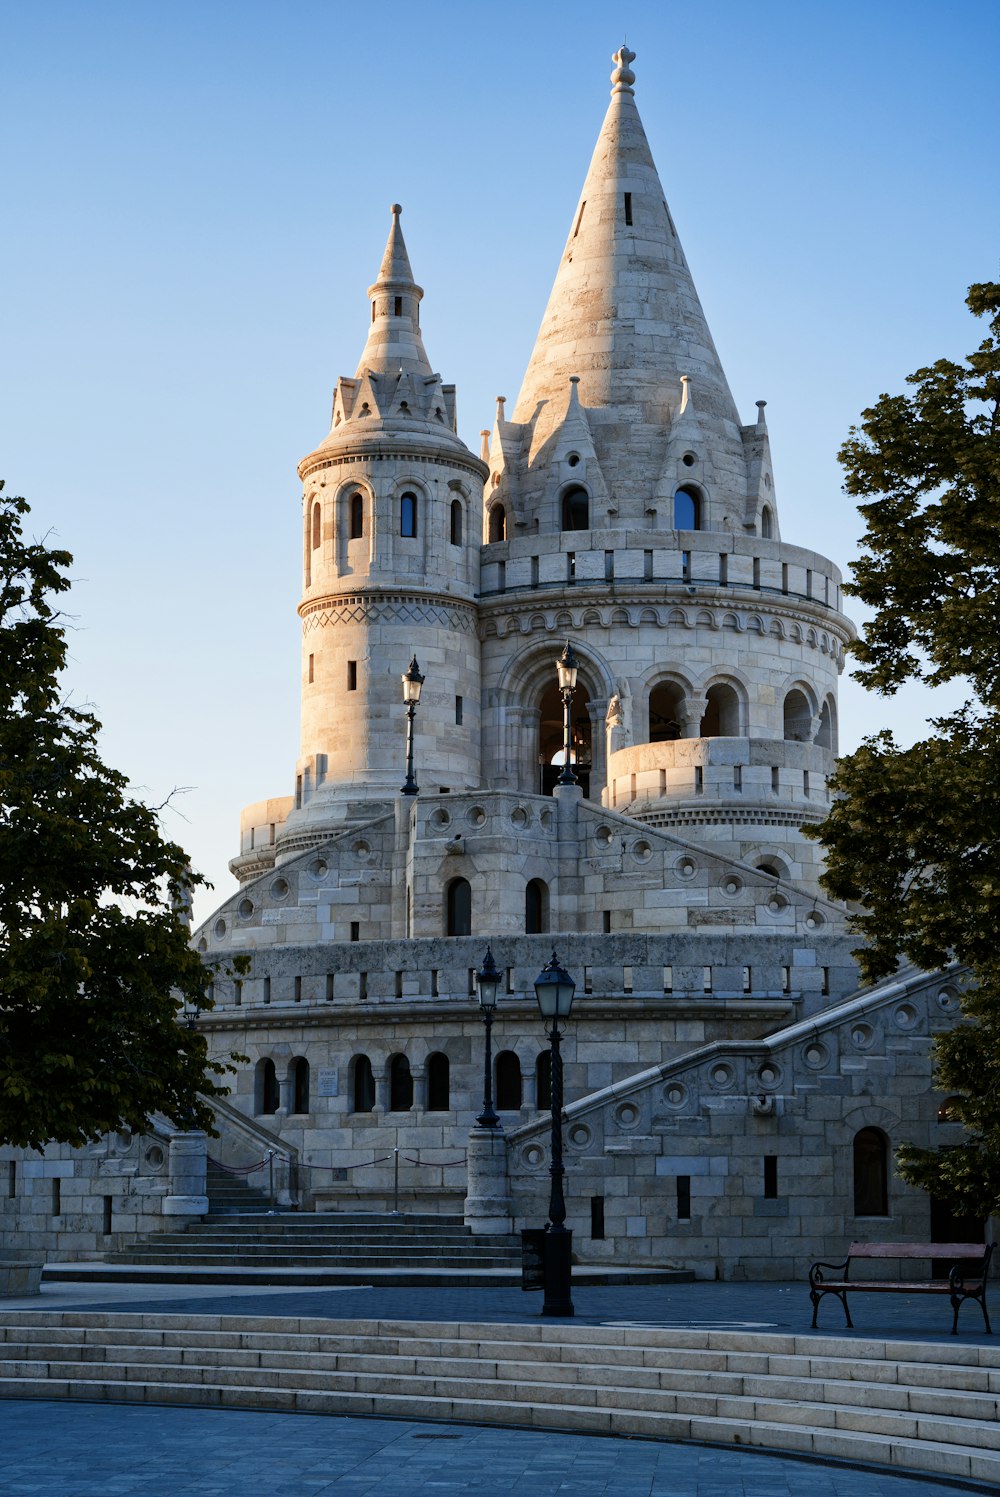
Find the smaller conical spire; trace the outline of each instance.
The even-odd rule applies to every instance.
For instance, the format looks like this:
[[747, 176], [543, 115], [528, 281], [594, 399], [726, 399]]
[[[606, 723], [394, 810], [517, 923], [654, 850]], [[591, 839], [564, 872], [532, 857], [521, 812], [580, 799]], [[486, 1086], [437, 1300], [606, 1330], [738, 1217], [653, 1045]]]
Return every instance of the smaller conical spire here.
[[423, 345], [419, 324], [419, 303], [423, 296], [423, 289], [415, 283], [400, 224], [401, 206], [393, 202], [391, 209], [392, 221], [377, 280], [367, 291], [373, 312], [367, 342], [356, 372], [358, 379], [365, 374], [398, 376], [402, 372], [427, 376], [433, 373]]

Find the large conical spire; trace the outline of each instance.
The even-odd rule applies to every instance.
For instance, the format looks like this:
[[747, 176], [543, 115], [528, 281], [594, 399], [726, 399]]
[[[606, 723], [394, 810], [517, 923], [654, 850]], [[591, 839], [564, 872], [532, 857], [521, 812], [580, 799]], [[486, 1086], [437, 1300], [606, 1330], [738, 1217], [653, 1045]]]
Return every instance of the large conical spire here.
[[512, 420], [532, 424], [531, 451], [536, 455], [565, 409], [569, 378], [579, 376], [579, 399], [588, 409], [608, 412], [604, 418], [663, 428], [677, 407], [682, 375], [690, 378], [700, 414], [727, 426], [736, 438], [740, 421], [678, 239], [634, 99], [633, 53], [623, 46], [615, 55], [611, 98]]
[[372, 320], [365, 348], [358, 366], [356, 376], [406, 373], [429, 376], [432, 372], [423, 343], [419, 325], [419, 304], [424, 291], [415, 283], [400, 224], [401, 206], [395, 203], [391, 205], [392, 222], [376, 282], [367, 290], [372, 307]]

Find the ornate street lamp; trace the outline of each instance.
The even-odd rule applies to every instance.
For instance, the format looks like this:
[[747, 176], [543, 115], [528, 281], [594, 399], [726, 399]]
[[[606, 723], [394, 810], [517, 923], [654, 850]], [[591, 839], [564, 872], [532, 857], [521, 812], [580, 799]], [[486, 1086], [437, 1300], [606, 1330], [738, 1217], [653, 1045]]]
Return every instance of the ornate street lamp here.
[[489, 1128], [501, 1128], [501, 1123], [493, 1104], [492, 1075], [491, 1030], [497, 1003], [501, 974], [495, 963], [490, 946], [488, 947], [481, 968], [476, 975], [480, 1010], [485, 1026], [484, 1091], [483, 1110], [476, 1120], [479, 1126]]
[[556, 662], [556, 666], [559, 688], [563, 703], [564, 727], [564, 760], [561, 772], [556, 782], [559, 785], [575, 785], [579, 783], [572, 766], [571, 707], [577, 683], [578, 661], [568, 638], [563, 651]]
[[414, 775], [413, 754], [414, 715], [425, 678], [421, 673], [414, 654], [407, 672], [402, 675], [403, 697], [407, 710], [406, 767], [406, 780], [400, 791], [404, 795], [416, 795], [419, 789]]
[[565, 1227], [566, 1211], [563, 1186], [564, 1173], [562, 1135], [563, 1082], [559, 1021], [569, 1019], [575, 992], [575, 983], [559, 962], [554, 950], [551, 958], [534, 983], [536, 997], [543, 1020], [552, 1023], [548, 1033], [551, 1050], [551, 1144], [549, 1220], [545, 1238], [544, 1296], [542, 1315], [571, 1317], [575, 1314], [571, 1296], [571, 1265], [572, 1231]]

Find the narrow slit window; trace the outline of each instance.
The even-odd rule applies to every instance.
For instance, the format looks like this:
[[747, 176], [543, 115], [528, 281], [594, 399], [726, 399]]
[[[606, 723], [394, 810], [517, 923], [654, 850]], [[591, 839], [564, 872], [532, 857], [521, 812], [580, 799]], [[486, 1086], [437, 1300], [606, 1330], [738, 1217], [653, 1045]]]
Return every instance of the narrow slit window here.
[[703, 966], [703, 993], [710, 996], [713, 992], [713, 971], [711, 966]]
[[403, 301], [402, 296], [394, 296], [394, 316], [398, 317], [402, 316], [403, 306]]
[[591, 1230], [590, 1235], [592, 1240], [605, 1240], [605, 1201], [603, 1196], [591, 1196]]
[[754, 558], [753, 563], [753, 574], [752, 585], [755, 590], [760, 590], [761, 586], [761, 571], [759, 558]]
[[314, 683], [315, 678], [314, 655], [310, 654], [308, 657], [308, 681], [310, 684]]
[[691, 1216], [691, 1177], [687, 1175], [678, 1175], [676, 1179], [677, 1220], [682, 1221], [689, 1221]]
[[719, 558], [719, 582], [720, 586], [728, 586], [728, 554], [724, 553], [720, 553]]
[[652, 550], [645, 550], [643, 554], [643, 580], [648, 582], [653, 580], [653, 554]]
[[632, 213], [632, 194], [627, 192], [624, 195], [624, 205], [625, 221], [627, 226], [632, 226], [633, 222]]
[[400, 502], [400, 535], [404, 538], [416, 538], [417, 534], [418, 513], [417, 496], [413, 493], [409, 492], [402, 494]]
[[456, 695], [455, 702], [455, 721], [456, 725], [462, 725], [464, 713], [464, 698], [460, 695]]
[[352, 943], [360, 941], [360, 922], [356, 921], [352, 921], [350, 924], [350, 940]]
[[752, 991], [752, 969], [749, 965], [742, 968], [742, 990], [745, 995], [749, 995]]
[[586, 200], [584, 200], [580, 206], [575, 224], [573, 238], [577, 237], [581, 226], [586, 206]]
[[663, 991], [665, 995], [672, 995], [673, 991], [673, 970], [672, 965], [663, 965]]
[[776, 1199], [778, 1195], [778, 1160], [776, 1155], [766, 1155], [763, 1162], [764, 1166], [764, 1199]]
[[347, 690], [352, 692], [357, 690], [357, 661], [353, 660], [347, 661]]
[[626, 995], [631, 995], [633, 991], [633, 966], [627, 965], [623, 967], [623, 993]]

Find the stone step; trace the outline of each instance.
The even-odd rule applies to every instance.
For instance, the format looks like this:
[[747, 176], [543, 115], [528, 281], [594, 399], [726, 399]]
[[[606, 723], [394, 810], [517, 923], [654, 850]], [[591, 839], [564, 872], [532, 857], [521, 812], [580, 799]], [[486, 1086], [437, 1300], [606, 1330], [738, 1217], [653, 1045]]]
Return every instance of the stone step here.
[[996, 1451], [974, 1447], [966, 1439], [967, 1423], [951, 1432], [961, 1435], [962, 1443], [918, 1435], [887, 1439], [882, 1434], [862, 1429], [828, 1427], [754, 1417], [708, 1416], [695, 1413], [640, 1410], [630, 1407], [576, 1407], [562, 1403], [494, 1399], [492, 1386], [486, 1398], [465, 1389], [454, 1397], [431, 1394], [354, 1392], [342, 1389], [249, 1386], [220, 1382], [131, 1381], [108, 1378], [80, 1383], [75, 1377], [51, 1378], [26, 1375], [0, 1379], [0, 1397], [48, 1399], [58, 1397], [293, 1411], [307, 1413], [346, 1414], [582, 1430], [593, 1433], [643, 1436], [665, 1440], [691, 1440], [793, 1451], [813, 1456], [996, 1483], [1000, 1478], [1000, 1456]]
[[[53, 1338], [50, 1332], [47, 1340], [8, 1339], [0, 1359], [0, 1376], [69, 1376], [65, 1369], [78, 1364], [81, 1379], [94, 1378], [106, 1367], [109, 1376], [164, 1378], [183, 1381], [189, 1369], [197, 1381], [217, 1379], [222, 1368], [230, 1381], [251, 1386], [291, 1378], [294, 1387], [318, 1380], [363, 1392], [366, 1378], [391, 1379], [393, 1391], [414, 1391], [413, 1380], [442, 1396], [448, 1391], [438, 1384], [477, 1381], [496, 1385], [499, 1397], [512, 1397], [533, 1384], [541, 1397], [552, 1384], [551, 1401], [582, 1401], [585, 1389], [594, 1389], [594, 1403], [628, 1393], [635, 1407], [657, 1407], [656, 1403], [630, 1394], [667, 1394], [694, 1413], [740, 1413], [739, 1401], [753, 1400], [756, 1418], [764, 1407], [787, 1402], [808, 1414], [793, 1413], [785, 1422], [810, 1422], [840, 1426], [844, 1410], [860, 1402], [865, 1411], [884, 1410], [907, 1416], [929, 1415], [950, 1419], [973, 1419], [996, 1432], [1000, 1400], [996, 1392], [909, 1386], [855, 1379], [807, 1379], [798, 1369], [795, 1376], [686, 1368], [624, 1365], [595, 1360], [545, 1363], [488, 1357], [409, 1355], [271, 1348], [263, 1350], [229, 1344], [211, 1347], [180, 1344], [91, 1343]], [[803, 1390], [832, 1409], [832, 1418], [802, 1401]], [[576, 1399], [564, 1389], [579, 1389]]]

